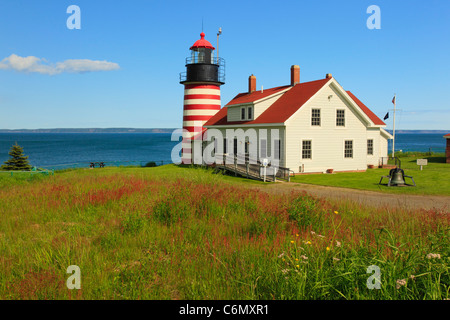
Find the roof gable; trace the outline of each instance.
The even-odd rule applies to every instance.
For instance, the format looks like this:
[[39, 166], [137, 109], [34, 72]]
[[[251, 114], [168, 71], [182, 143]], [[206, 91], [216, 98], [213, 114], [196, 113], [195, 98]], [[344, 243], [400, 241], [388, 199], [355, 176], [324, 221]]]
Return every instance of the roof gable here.
[[370, 119], [375, 125], [387, 125], [377, 116], [366, 106], [352, 93], [350, 91], [346, 91], [347, 93], [360, 108]]

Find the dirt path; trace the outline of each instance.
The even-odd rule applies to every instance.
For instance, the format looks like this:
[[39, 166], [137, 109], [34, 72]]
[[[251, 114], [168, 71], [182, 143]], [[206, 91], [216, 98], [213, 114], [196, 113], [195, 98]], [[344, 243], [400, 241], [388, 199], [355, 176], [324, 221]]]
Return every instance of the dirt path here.
[[428, 210], [433, 209], [450, 213], [450, 196], [429, 196], [417, 195], [391, 194], [369, 191], [335, 187], [322, 186], [297, 183], [276, 183], [258, 187], [268, 192], [274, 192], [278, 193], [282, 192], [301, 191], [306, 191], [308, 194], [319, 197], [324, 197], [328, 199], [339, 200], [348, 200], [359, 203], [365, 206], [370, 206], [392, 208], [396, 207], [406, 209], [424, 209]]

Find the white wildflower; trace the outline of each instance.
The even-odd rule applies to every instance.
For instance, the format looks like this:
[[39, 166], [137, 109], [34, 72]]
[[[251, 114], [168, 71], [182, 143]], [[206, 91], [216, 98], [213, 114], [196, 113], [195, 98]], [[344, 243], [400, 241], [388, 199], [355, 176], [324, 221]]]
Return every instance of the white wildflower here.
[[426, 255], [427, 259], [433, 259], [438, 258], [436, 259], [441, 259], [441, 258], [440, 254], [439, 254], [430, 253]]
[[397, 283], [396, 288], [398, 289], [403, 286], [405, 286], [407, 282], [406, 281], [405, 279], [400, 279], [395, 282]]

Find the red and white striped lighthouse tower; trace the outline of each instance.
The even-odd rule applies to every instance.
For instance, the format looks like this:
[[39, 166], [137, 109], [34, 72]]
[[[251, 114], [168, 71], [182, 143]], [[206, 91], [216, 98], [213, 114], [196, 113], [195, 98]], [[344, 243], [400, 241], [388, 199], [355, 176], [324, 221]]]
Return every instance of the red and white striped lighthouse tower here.
[[[180, 74], [180, 83], [184, 85], [183, 129], [188, 131], [183, 135], [181, 160], [183, 164], [189, 164], [193, 163], [193, 159], [194, 148], [202, 148], [202, 143], [194, 144], [194, 140], [202, 140], [203, 127], [204, 123], [219, 111], [221, 107], [220, 94], [220, 86], [224, 84], [224, 60], [218, 57], [214, 57], [214, 48], [209, 41], [205, 40], [205, 34], [202, 32], [199, 39], [190, 47], [191, 55], [186, 58], [186, 72]], [[195, 151], [196, 153], [201, 150]]]

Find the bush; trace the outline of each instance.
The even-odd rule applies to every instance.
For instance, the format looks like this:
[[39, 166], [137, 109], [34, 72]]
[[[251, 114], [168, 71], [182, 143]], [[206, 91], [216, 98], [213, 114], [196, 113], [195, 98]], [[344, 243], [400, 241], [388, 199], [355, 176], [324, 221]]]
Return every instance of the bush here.
[[156, 167], [157, 166], [155, 162], [153, 161], [151, 161], [147, 163], [146, 162], [145, 167]]

